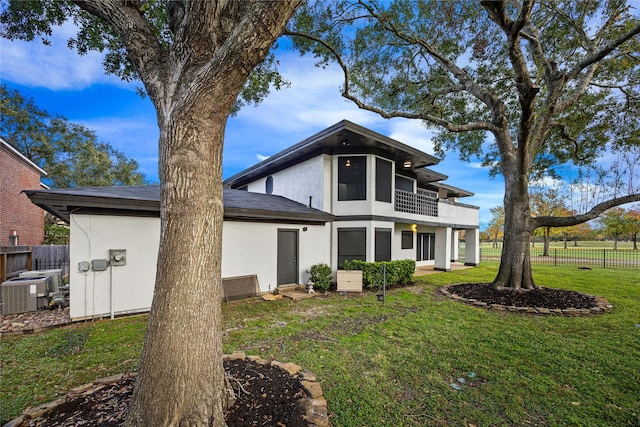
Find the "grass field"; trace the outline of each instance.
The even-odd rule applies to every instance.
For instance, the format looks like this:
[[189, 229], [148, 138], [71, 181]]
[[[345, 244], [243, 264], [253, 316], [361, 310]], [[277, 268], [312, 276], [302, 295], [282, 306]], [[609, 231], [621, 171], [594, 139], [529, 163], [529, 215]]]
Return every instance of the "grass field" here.
[[[640, 426], [640, 275], [634, 270], [581, 270], [566, 267], [534, 266], [534, 275], [539, 285], [570, 289], [606, 296], [615, 308], [604, 315], [576, 318], [527, 316], [476, 308], [449, 300], [433, 292], [442, 284], [491, 280], [496, 275], [497, 263], [484, 263], [481, 267], [421, 277], [415, 287], [389, 290], [385, 306], [378, 302], [375, 295], [347, 296], [332, 294], [297, 302], [283, 300], [268, 302], [257, 300], [224, 304], [224, 346], [226, 352], [241, 351], [283, 361], [291, 361], [315, 372], [321, 382], [334, 426], [512, 426], [533, 425], [556, 426]], [[142, 345], [146, 315], [109, 321], [97, 321], [26, 336], [4, 338], [0, 341], [2, 366], [2, 423], [10, 420], [26, 406], [52, 400], [74, 386], [111, 374], [136, 371]]]

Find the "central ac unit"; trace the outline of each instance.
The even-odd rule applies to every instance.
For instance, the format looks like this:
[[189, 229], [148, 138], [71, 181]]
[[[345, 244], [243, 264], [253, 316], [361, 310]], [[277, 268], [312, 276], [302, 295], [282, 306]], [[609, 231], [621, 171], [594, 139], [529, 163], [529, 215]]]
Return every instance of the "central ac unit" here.
[[19, 278], [24, 278], [47, 277], [51, 277], [51, 287], [48, 292], [55, 292], [59, 290], [64, 284], [63, 280], [62, 269], [48, 269], [46, 270], [38, 270], [21, 272], [19, 275]]
[[17, 278], [1, 283], [2, 309], [3, 315], [35, 311], [48, 307], [48, 294], [51, 288], [51, 276], [46, 277], [32, 278]]

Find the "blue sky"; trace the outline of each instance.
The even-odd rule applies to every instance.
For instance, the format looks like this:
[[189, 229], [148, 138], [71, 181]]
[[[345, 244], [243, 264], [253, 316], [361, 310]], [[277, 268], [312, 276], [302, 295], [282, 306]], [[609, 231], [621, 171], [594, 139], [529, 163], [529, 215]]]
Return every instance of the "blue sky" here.
[[[82, 56], [67, 48], [66, 41], [74, 32], [74, 26], [67, 24], [57, 29], [52, 37], [52, 46], [45, 46], [38, 42], [8, 41], [0, 38], [0, 79], [11, 89], [18, 89], [23, 95], [32, 97], [38, 106], [52, 114], [62, 115], [73, 122], [82, 124], [96, 132], [99, 138], [136, 160], [149, 181], [157, 181], [158, 131], [155, 112], [149, 99], [143, 99], [136, 92], [140, 82], [127, 83], [104, 73], [101, 54], [92, 53]], [[246, 107], [236, 116], [229, 119], [226, 132], [223, 165], [223, 178], [228, 177], [285, 148], [343, 119], [350, 120], [433, 155], [431, 139], [433, 132], [425, 128], [420, 121], [403, 119], [385, 120], [373, 113], [361, 110], [339, 96], [342, 76], [338, 67], [316, 68], [312, 57], [301, 57], [295, 52], [282, 49], [279, 53], [280, 71], [291, 83], [291, 87], [271, 94], [259, 107]], [[482, 168], [479, 163], [468, 163], [459, 161], [456, 153], [450, 153], [433, 169], [450, 177], [445, 183], [474, 192], [474, 196], [460, 200], [480, 207], [481, 229], [491, 218], [489, 209], [502, 203], [504, 188], [502, 178], [490, 179], [486, 168]]]

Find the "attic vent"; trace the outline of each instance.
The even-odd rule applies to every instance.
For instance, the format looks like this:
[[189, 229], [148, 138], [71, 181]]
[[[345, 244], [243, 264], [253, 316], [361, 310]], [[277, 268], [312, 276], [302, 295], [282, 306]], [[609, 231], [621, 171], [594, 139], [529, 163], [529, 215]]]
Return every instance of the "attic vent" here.
[[272, 176], [268, 176], [266, 179], [265, 188], [265, 193], [271, 195], [273, 192], [273, 178]]
[[226, 278], [222, 278], [223, 290], [223, 298], [227, 301], [234, 300], [256, 296], [259, 294], [260, 290], [257, 275], [249, 275], [245, 276], [241, 276]]

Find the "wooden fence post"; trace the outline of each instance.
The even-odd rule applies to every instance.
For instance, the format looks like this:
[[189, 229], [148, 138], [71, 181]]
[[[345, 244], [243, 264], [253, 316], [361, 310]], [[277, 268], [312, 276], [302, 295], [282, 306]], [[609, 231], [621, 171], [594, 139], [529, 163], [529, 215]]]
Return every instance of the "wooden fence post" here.
[[6, 281], [6, 277], [7, 259], [7, 254], [5, 253], [0, 253], [0, 276], [1, 282], [2, 282]]

